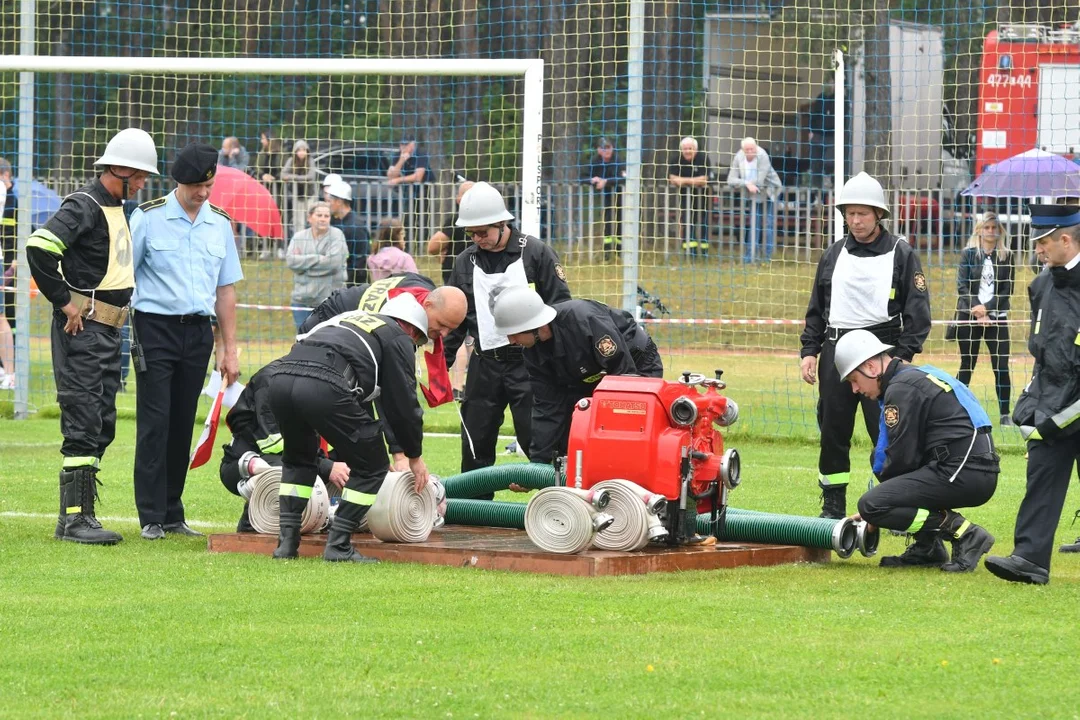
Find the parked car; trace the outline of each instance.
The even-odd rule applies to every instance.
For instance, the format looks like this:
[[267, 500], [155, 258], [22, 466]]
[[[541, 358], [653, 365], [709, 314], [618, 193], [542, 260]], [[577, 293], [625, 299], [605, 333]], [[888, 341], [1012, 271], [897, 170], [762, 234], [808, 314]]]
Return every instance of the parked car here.
[[385, 181], [387, 171], [397, 158], [400, 149], [396, 146], [371, 143], [345, 143], [338, 141], [319, 142], [313, 140], [312, 158], [319, 170], [320, 179], [330, 173], [338, 173], [346, 182]]

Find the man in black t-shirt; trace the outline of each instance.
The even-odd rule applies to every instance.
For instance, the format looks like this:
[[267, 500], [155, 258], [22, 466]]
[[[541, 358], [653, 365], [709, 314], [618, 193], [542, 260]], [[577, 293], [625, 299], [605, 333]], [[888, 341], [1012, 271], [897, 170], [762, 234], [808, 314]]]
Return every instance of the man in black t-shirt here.
[[680, 151], [671, 164], [669, 170], [669, 183], [678, 188], [681, 197], [679, 205], [679, 218], [680, 236], [683, 241], [683, 250], [692, 256], [708, 254], [708, 230], [706, 222], [706, 204], [710, 166], [706, 153], [699, 153], [697, 140], [686, 136], [680, 143]]

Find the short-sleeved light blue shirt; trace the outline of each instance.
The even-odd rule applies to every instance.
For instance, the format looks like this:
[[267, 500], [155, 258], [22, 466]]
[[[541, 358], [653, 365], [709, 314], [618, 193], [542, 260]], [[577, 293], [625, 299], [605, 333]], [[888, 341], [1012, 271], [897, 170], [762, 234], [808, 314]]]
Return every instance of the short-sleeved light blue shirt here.
[[164, 199], [143, 204], [133, 212], [129, 221], [134, 255], [135, 288], [131, 305], [136, 311], [168, 315], [196, 314], [210, 316], [215, 314], [216, 288], [233, 284], [243, 278], [230, 220], [224, 212], [204, 202], [193, 223], [172, 191]]

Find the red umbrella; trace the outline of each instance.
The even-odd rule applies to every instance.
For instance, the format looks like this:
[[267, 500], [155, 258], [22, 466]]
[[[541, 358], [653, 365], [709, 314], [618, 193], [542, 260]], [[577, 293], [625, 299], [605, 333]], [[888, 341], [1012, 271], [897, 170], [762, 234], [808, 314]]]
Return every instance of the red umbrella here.
[[284, 239], [281, 213], [271, 193], [260, 182], [241, 171], [231, 167], [218, 165], [214, 183], [209, 197], [210, 202], [226, 210], [233, 220], [248, 227], [261, 236], [278, 239]]

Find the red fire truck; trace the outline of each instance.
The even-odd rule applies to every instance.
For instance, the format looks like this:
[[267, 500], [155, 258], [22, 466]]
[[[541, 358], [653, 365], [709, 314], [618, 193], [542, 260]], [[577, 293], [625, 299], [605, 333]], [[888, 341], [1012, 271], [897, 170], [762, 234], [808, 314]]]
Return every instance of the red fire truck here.
[[1030, 149], [1037, 148], [1071, 157], [1080, 155], [1080, 27], [1055, 28], [1039, 25], [1002, 25], [986, 37], [981, 71], [976, 174], [984, 171], [989, 165]]

